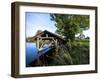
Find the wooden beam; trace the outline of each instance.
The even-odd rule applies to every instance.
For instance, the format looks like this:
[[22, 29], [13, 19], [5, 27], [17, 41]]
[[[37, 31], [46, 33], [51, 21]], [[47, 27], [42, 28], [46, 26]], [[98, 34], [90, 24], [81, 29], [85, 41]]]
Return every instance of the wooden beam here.
[[53, 37], [38, 37], [41, 39], [46, 40], [51, 40], [55, 38]]
[[48, 37], [48, 34], [46, 34], [46, 37]]
[[40, 52], [43, 48], [44, 43], [45, 44], [45, 40], [43, 43], [43, 39], [42, 42], [41, 46], [40, 44], [39, 50]]
[[56, 38], [55, 42], [56, 48], [56, 54], [58, 54], [58, 40]]
[[37, 38], [37, 40], [36, 45], [39, 50], [39, 38]]

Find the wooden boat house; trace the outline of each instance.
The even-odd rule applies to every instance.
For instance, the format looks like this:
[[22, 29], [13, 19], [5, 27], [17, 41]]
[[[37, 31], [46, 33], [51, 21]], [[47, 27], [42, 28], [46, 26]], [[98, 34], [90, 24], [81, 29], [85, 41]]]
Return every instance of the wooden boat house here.
[[[42, 51], [45, 45], [46, 46], [49, 48], [51, 48], [51, 51], [53, 48], [53, 52], [55, 49], [55, 54], [54, 55], [58, 54], [60, 45], [63, 44], [64, 44], [65, 40], [60, 36], [59, 36], [56, 34], [50, 32], [46, 30], [41, 32], [40, 32], [36, 34], [36, 35], [32, 37], [28, 37], [26, 40], [26, 42], [32, 42], [36, 43], [36, 46], [38, 50], [38, 56], [39, 54], [38, 63], [39, 65], [40, 61], [40, 57], [42, 56], [42, 65], [45, 65], [46, 60], [45, 62], [45, 57], [43, 57], [45, 54], [42, 53]], [[46, 58], [48, 55], [47, 54], [51, 52], [44, 52], [46, 53]], [[49, 51], [50, 51], [50, 50], [49, 49]]]

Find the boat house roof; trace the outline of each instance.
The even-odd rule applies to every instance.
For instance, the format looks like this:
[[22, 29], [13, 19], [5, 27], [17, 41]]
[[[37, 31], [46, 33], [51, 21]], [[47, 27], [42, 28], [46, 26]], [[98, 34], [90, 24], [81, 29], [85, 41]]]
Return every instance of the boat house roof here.
[[25, 40], [28, 42], [34, 41], [35, 40], [39, 37], [42, 37], [40, 38], [45, 37], [45, 39], [49, 37], [50, 38], [51, 37], [55, 37], [53, 38], [58, 39], [62, 41], [65, 41], [62, 37], [54, 33], [50, 32], [46, 30], [43, 31], [38, 33], [34, 36], [33, 37], [29, 37]]

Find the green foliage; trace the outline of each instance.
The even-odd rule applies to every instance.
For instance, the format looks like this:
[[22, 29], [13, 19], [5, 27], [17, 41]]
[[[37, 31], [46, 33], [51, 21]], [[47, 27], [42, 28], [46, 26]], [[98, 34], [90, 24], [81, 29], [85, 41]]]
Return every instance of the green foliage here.
[[[76, 65], [85, 64], [89, 64], [89, 40], [76, 40], [73, 42], [68, 42], [68, 43], [64, 45], [62, 44], [59, 49], [59, 53], [57, 53], [59, 54], [53, 53], [56, 54], [56, 55], [52, 57], [52, 61], [51, 59], [48, 65], [50, 66], [65, 65]], [[66, 46], [67, 44], [67, 48]], [[71, 46], [72, 45], [74, 46]]]
[[81, 40], [75, 40], [76, 45], [87, 46], [89, 46], [89, 39], [85, 39]]
[[51, 18], [51, 21], [52, 19], [55, 23], [56, 28], [57, 26], [57, 31], [56, 32], [61, 35], [65, 37], [66, 40], [70, 39], [72, 42], [75, 38], [75, 34], [79, 33], [82, 27], [83, 30], [85, 30], [89, 28], [89, 16], [81, 15], [73, 15], [59, 14], [50, 14]]
[[76, 40], [75, 35], [78, 33], [80, 33], [80, 38], [83, 34], [83, 30], [85, 30], [89, 29], [89, 16], [87, 15], [74, 15], [58, 14], [51, 14], [50, 17], [51, 15], [51, 20], [55, 22], [55, 26], [57, 27], [57, 31], [56, 32], [65, 38], [66, 42], [62, 48], [60, 48], [59, 54], [56, 56], [54, 61], [52, 61], [56, 63], [56, 65], [70, 65], [85, 64], [89, 64], [89, 38], [82, 40], [84, 39], [79, 40], [81, 39]]
[[71, 52], [71, 54], [70, 54], [73, 60], [73, 64], [75, 65], [76, 64], [89, 64], [89, 46], [88, 46], [76, 45], [78, 46], [73, 46], [72, 50], [73, 49]]

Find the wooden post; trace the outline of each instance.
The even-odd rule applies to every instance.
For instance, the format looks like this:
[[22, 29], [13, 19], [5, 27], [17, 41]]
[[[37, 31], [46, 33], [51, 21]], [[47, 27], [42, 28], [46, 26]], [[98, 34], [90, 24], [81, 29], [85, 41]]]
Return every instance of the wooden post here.
[[37, 47], [39, 51], [39, 38], [37, 38]]
[[39, 54], [39, 38], [37, 38], [37, 43], [36, 43], [38, 50], [38, 65], [40, 65]]
[[56, 54], [58, 54], [58, 40], [57, 39], [55, 40], [56, 44], [55, 42], [56, 48]]
[[46, 37], [48, 37], [48, 34], [46, 34]]

